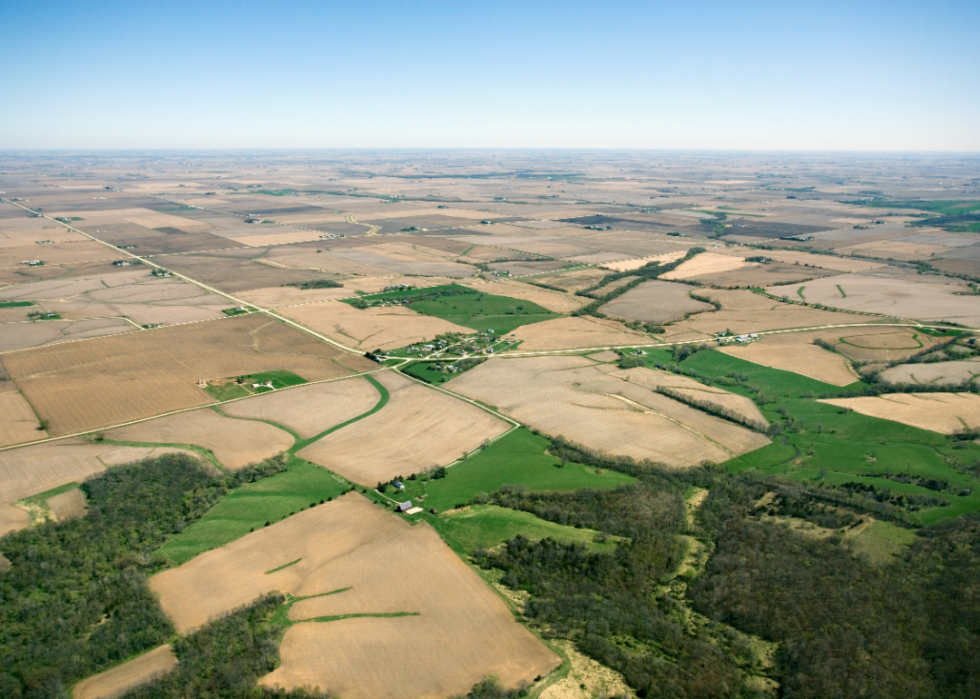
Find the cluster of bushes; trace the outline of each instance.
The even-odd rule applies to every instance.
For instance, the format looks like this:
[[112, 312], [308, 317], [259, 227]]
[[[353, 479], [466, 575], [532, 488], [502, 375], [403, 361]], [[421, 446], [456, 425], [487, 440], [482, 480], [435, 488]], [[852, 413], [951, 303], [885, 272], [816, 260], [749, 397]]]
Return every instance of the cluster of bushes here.
[[282, 286], [295, 287], [304, 290], [316, 289], [335, 288], [339, 288], [344, 287], [342, 283], [336, 281], [323, 279], [301, 282], [294, 282], [285, 284]]
[[769, 428], [767, 423], [752, 418], [733, 410], [704, 399], [699, 399], [670, 387], [658, 386], [656, 391], [670, 398], [687, 404], [707, 413], [749, 428], [755, 431], [766, 433]]

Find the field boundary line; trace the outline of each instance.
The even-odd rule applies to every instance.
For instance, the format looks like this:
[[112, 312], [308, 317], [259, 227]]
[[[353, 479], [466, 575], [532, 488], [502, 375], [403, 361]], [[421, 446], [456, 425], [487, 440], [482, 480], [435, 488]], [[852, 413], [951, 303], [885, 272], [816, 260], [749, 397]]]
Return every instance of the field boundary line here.
[[733, 458], [738, 455], [734, 451], [728, 448], [704, 434], [685, 424], [667, 415], [651, 409], [627, 398], [616, 394], [602, 393], [602, 395], [619, 400], [640, 410], [645, 413], [652, 414], [667, 420], [688, 431], [705, 441], [720, 449]]

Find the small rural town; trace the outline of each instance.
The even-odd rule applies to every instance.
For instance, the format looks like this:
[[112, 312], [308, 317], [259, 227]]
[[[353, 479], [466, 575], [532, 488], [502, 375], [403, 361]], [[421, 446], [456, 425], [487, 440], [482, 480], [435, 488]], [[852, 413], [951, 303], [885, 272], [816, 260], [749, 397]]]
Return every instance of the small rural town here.
[[[867, 89], [860, 76], [835, 71], [836, 85], [817, 84], [827, 128], [702, 121], [696, 110], [711, 82], [651, 84], [648, 71], [668, 49], [634, 43], [698, 13], [671, 3], [541, 3], [488, 7], [448, 3], [284, 3], [281, 17], [261, 3], [176, 3], [188, 17], [171, 17], [168, 5], [97, 2], [85, 10], [61, 1], [8, 9], [14, 25], [50, 21], [117, 60], [129, 53], [135, 28], [157, 28], [118, 86], [77, 88], [71, 47], [44, 58], [22, 37], [0, 53], [32, 55], [40, 85], [8, 80], [12, 110], [0, 122], [0, 699], [699, 699], [948, 698], [980, 697], [980, 128], [947, 115], [980, 106], [968, 83], [979, 55], [966, 30], [980, 19], [976, 5], [907, 3], [887, 31], [919, 39], [960, 81], [956, 98], [889, 93], [893, 109], [915, 99], [914, 114], [865, 103], [833, 122], [835, 90]], [[761, 17], [797, 40], [829, 30], [844, 4], [705, 2], [707, 40], [740, 30], [785, 51], [792, 71], [808, 65], [784, 40], [750, 25]], [[608, 85], [618, 117], [589, 105], [597, 85], [546, 73], [574, 57], [564, 42], [614, 35], [623, 43], [571, 70]], [[713, 104], [770, 118], [757, 82], [782, 71], [748, 49], [740, 84], [760, 101], [740, 103], [720, 84]], [[295, 46], [343, 27], [379, 33], [335, 39], [350, 76], [331, 75], [326, 47]], [[884, 68], [861, 47], [848, 48], [855, 69], [895, 86], [899, 68]], [[716, 49], [710, 72], [686, 48], [677, 69], [697, 79], [734, 70]], [[639, 107], [666, 87], [684, 119]], [[232, 88], [253, 96], [255, 113], [222, 111]], [[433, 112], [419, 116], [400, 81], [410, 75]], [[855, 23], [893, 6], [867, 1], [849, 7]], [[269, 46], [244, 46], [241, 36], [213, 36], [220, 32], [265, 31]], [[395, 49], [412, 26], [426, 39], [410, 53]], [[78, 119], [41, 93], [59, 89]], [[864, 37], [900, 62], [901, 46]], [[391, 67], [390, 86], [368, 78], [378, 66]], [[560, 89], [567, 123], [551, 109]], [[512, 47], [492, 72], [484, 62]]]

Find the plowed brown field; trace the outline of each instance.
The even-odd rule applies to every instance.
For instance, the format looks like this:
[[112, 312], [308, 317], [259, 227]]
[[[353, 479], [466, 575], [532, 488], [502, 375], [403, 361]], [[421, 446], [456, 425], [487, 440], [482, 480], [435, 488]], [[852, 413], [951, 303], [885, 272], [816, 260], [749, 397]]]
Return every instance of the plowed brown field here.
[[109, 670], [84, 680], [74, 687], [72, 699], [115, 699], [142, 685], [152, 681], [177, 668], [178, 660], [169, 644], [159, 647]]
[[378, 391], [365, 379], [351, 379], [349, 380], [303, 386], [285, 391], [272, 392], [226, 405], [222, 409], [226, 414], [239, 417], [273, 421], [291, 428], [305, 438], [311, 437], [329, 428], [366, 412], [376, 405], [380, 397]]
[[266, 423], [221, 416], [212, 409], [202, 409], [147, 421], [109, 431], [106, 437], [118, 441], [124, 441], [196, 445], [211, 450], [224, 467], [235, 470], [275, 455], [289, 448], [294, 443], [291, 435]]
[[622, 325], [614, 321], [605, 321], [589, 317], [580, 316], [554, 319], [520, 327], [514, 331], [516, 338], [523, 341], [519, 349], [523, 351], [554, 350], [594, 347], [623, 346], [634, 344], [649, 344], [655, 341], [648, 336], [625, 329]]
[[492, 360], [464, 374], [449, 385], [458, 393], [498, 406], [504, 412], [548, 434], [560, 435], [599, 451], [658, 462], [675, 467], [691, 466], [705, 460], [719, 462], [769, 443], [765, 437], [655, 392], [657, 384], [689, 390], [699, 385], [668, 374], [647, 369], [620, 370], [610, 365], [596, 364], [583, 357], [533, 357]]
[[51, 421], [51, 434], [60, 435], [112, 425], [181, 408], [209, 404], [214, 400], [195, 384], [199, 380], [276, 370], [289, 370], [309, 380], [339, 377], [377, 366], [365, 359], [341, 354], [339, 350], [282, 323], [257, 314], [233, 318], [61, 345], [3, 355], [3, 363], [38, 413]]
[[381, 411], [329, 435], [300, 451], [298, 455], [332, 470], [355, 482], [369, 485], [446, 465], [479, 446], [484, 439], [492, 439], [508, 429], [510, 425], [477, 407], [416, 383], [395, 372], [385, 372], [375, 376], [390, 392], [389, 402]]
[[[427, 524], [412, 526], [355, 493], [329, 503], [312, 508], [154, 577], [150, 584], [180, 633], [186, 633], [274, 589], [310, 599], [297, 602], [288, 615], [296, 623], [286, 633], [280, 649], [282, 665], [260, 681], [264, 686], [288, 689], [311, 685], [350, 699], [407, 699], [444, 697], [464, 692], [487, 674], [496, 674], [507, 687], [546, 674], [561, 661], [513, 619], [507, 607]], [[368, 616], [330, 621], [315, 618], [355, 614], [387, 614], [413, 615], [382, 618]], [[269, 570], [298, 559], [299, 563], [268, 574]]]

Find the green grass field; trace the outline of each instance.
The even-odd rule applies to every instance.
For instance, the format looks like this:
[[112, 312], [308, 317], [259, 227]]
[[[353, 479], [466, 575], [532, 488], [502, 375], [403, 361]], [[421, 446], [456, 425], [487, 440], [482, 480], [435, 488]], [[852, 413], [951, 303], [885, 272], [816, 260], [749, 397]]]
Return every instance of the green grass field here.
[[556, 524], [539, 518], [532, 514], [491, 505], [479, 505], [438, 517], [429, 517], [428, 520], [444, 538], [468, 553], [484, 548], [493, 548], [520, 534], [530, 539], [539, 540], [549, 537], [561, 541], [584, 543], [597, 550], [613, 549], [616, 544], [611, 540], [605, 543], [596, 543], [594, 540], [598, 532], [588, 529], [582, 529]]
[[[296, 385], [307, 383], [305, 379], [287, 371], [271, 371], [243, 376], [243, 384], [232, 382], [217, 386], [207, 386], [204, 390], [216, 400], [222, 401], [235, 399]], [[254, 388], [250, 384], [257, 383], [261, 384], [272, 381], [273, 390], [266, 387]]]
[[33, 302], [29, 301], [0, 301], [0, 308], [6, 308], [25, 307], [34, 306]]
[[[520, 326], [561, 317], [561, 314], [554, 313], [532, 302], [484, 293], [459, 285], [452, 284], [413, 290], [384, 292], [366, 295], [343, 301], [356, 307], [362, 303], [389, 300], [408, 300], [408, 306], [417, 312], [436, 317], [479, 331], [492, 330], [501, 335], [511, 332]], [[447, 291], [458, 292], [451, 295], [412, 301], [412, 299], [429, 296]]]
[[350, 487], [325, 469], [293, 456], [285, 471], [234, 490], [214, 506], [203, 518], [192, 524], [157, 551], [156, 555], [180, 564], [205, 551], [222, 546], [264, 526], [267, 521], [274, 523], [324, 500], [336, 498]]
[[635, 481], [632, 477], [613, 471], [598, 471], [592, 467], [569, 462], [562, 469], [560, 460], [545, 453], [550, 443], [546, 438], [535, 435], [525, 428], [519, 428], [449, 470], [446, 479], [405, 481], [405, 490], [396, 492], [389, 489], [386, 494], [396, 500], [403, 501], [425, 495], [424, 507], [442, 511], [467, 502], [480, 493], [493, 493], [505, 484], [522, 485], [529, 490], [548, 491], [566, 491], [581, 488], [613, 488], [620, 484]]
[[457, 376], [459, 374], [440, 372], [434, 368], [435, 362], [414, 362], [405, 367], [404, 371], [405, 373], [434, 385], [439, 385]]

